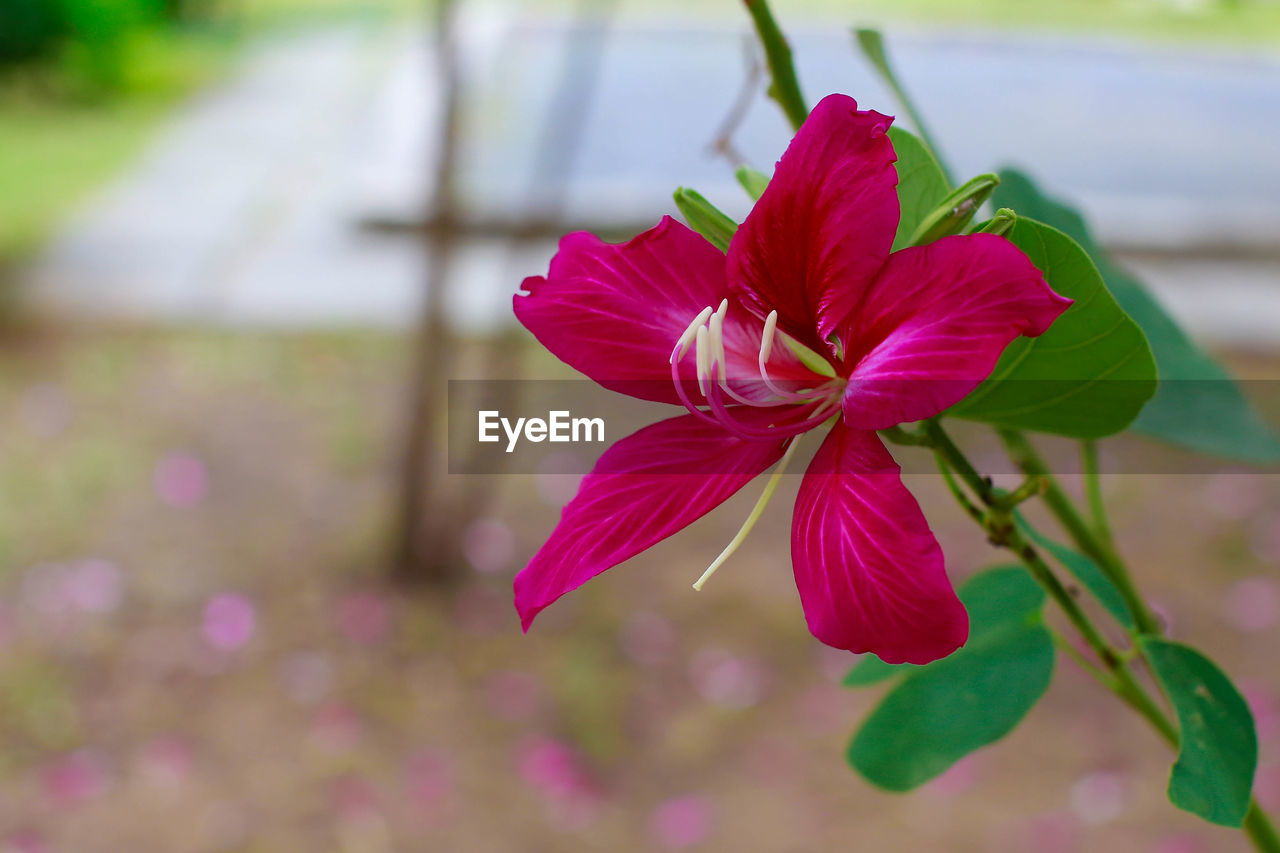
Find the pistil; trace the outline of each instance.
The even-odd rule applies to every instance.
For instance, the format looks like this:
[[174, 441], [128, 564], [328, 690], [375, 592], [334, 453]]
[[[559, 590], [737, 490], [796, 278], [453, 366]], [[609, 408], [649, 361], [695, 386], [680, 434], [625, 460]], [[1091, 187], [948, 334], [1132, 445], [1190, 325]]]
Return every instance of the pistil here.
[[692, 585], [694, 589], [700, 591], [709, 578], [724, 564], [741, 545], [760, 518], [775, 492], [782, 476], [785, 472], [796, 447], [799, 442], [797, 438], [793, 438], [765, 486], [764, 490], [739, 530], [724, 549]]

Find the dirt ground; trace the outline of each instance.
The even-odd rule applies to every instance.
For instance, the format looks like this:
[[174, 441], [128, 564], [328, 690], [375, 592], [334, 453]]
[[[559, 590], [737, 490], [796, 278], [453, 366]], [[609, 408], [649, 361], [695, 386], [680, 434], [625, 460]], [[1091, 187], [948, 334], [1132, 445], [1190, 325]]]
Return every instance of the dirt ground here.
[[[851, 773], [841, 757], [850, 732], [878, 695], [837, 686], [853, 657], [823, 648], [807, 635], [787, 563], [788, 481], [749, 543], [699, 595], [688, 586], [738, 526], [755, 493], [751, 488], [690, 530], [560, 601], [524, 636], [510, 603], [510, 578], [551, 529], [570, 484], [565, 477], [509, 476], [485, 518], [465, 532], [471, 565], [466, 586], [450, 600], [398, 591], [384, 583], [408, 346], [391, 335], [307, 336], [85, 330], [23, 333], [0, 353], [0, 843], [5, 853], [168, 851], [653, 851], [1141, 851], [1187, 853], [1247, 850], [1239, 833], [1211, 827], [1171, 808], [1162, 795], [1171, 758], [1155, 737], [1065, 658], [1047, 698], [1012, 736], [910, 796], [879, 793]], [[1176, 637], [1191, 639], [1227, 667], [1254, 703], [1264, 754], [1256, 792], [1271, 809], [1280, 809], [1280, 575], [1280, 476], [1224, 472], [1189, 475], [1128, 475], [1107, 480], [1121, 545]], [[944, 546], [955, 579], [999, 561], [933, 476], [909, 477]], [[1277, 363], [1255, 358], [1239, 364], [1257, 376]]]

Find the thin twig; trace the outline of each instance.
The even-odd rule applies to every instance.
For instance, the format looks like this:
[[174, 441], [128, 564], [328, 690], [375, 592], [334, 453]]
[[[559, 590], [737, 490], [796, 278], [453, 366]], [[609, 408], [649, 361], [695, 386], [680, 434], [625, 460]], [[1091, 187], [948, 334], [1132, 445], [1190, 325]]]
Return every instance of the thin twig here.
[[746, 69], [742, 86], [711, 142], [709, 146], [711, 151], [726, 158], [733, 167], [738, 167], [746, 161], [734, 144], [734, 137], [744, 121], [755, 98], [763, 70], [756, 48], [755, 40], [749, 36], [744, 39], [744, 60]]

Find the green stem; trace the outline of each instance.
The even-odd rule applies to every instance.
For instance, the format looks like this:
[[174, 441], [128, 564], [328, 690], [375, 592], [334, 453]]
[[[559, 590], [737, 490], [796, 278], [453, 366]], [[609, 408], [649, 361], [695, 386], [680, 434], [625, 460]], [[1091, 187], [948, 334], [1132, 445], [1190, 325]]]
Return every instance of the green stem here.
[[945, 458], [939, 453], [935, 454], [940, 473], [948, 489], [961, 507], [980, 525], [986, 527], [986, 514], [972, 502], [954, 478]]
[[1028, 500], [1043, 494], [1045, 486], [1044, 480], [1037, 476], [1028, 476], [1025, 481], [1012, 491], [999, 495], [997, 501], [1002, 509], [1011, 510]]
[[[1003, 524], [993, 524], [988, 515], [985, 526], [993, 542], [1013, 552], [1061, 609], [1102, 663], [1110, 677], [1103, 681], [1116, 695], [1144, 716], [1165, 739], [1176, 745], [1178, 737], [1176, 728], [1137, 680], [1127, 664], [1080, 607], [1038, 552], [1021, 534], [1006, 515]], [[948, 450], [938, 453], [943, 459], [961, 461], [967, 470], [973, 471], [972, 466], [935, 422], [929, 429], [930, 434], [940, 437]], [[991, 507], [998, 514], [1003, 512], [996, 502]], [[977, 483], [988, 482], [973, 472]], [[972, 479], [962, 471], [957, 471], [967, 480]]]
[[1258, 803], [1256, 799], [1252, 799], [1242, 827], [1250, 838], [1256, 849], [1264, 853], [1280, 853], [1280, 834]]
[[908, 431], [901, 426], [897, 425], [880, 431], [881, 437], [892, 443], [905, 446], [933, 446], [930, 440], [924, 433]]
[[1161, 634], [1158, 622], [1137, 590], [1126, 566], [1105, 543], [1100, 540], [1078, 512], [1070, 499], [1050, 471], [1044, 460], [1020, 432], [1013, 430], [998, 430], [1013, 461], [1028, 475], [1038, 475], [1046, 480], [1044, 499], [1049, 509], [1066, 530], [1078, 548], [1098, 565], [1119, 590], [1134, 618], [1137, 633]]
[[1114, 551], [1114, 542], [1111, 532], [1103, 499], [1098, 458], [1097, 442], [1093, 440], [1081, 441], [1081, 459], [1087, 497], [1092, 518], [1094, 530], [1102, 544]]
[[[949, 489], [968, 513], [986, 529], [993, 542], [1013, 551], [1062, 610], [1103, 664], [1103, 670], [1091, 665], [1061, 634], [1049, 629], [1056, 644], [1100, 683], [1145, 719], [1162, 739], [1176, 750], [1179, 746], [1180, 736], [1176, 725], [1136, 678], [1127, 659], [1112, 646], [1074, 600], [1038, 553], [1007, 518], [1008, 509], [1002, 507], [989, 479], [982, 477], [936, 421], [923, 424], [922, 433], [934, 449]], [[1003, 434], [1012, 454], [1028, 476], [1043, 477], [1074, 519], [1080, 519], [1069, 500], [1053, 480], [1043, 462], [1019, 433]], [[1242, 828], [1258, 853], [1280, 853], [1280, 834], [1255, 799], [1251, 800]], [[954, 470], [990, 509], [985, 513], [970, 501], [948, 469]], [[1110, 560], [1119, 565], [1128, 580], [1128, 572], [1113, 554], [1108, 554]], [[1130, 583], [1129, 588], [1135, 599], [1145, 605]], [[1073, 525], [1064, 521], [1070, 532]]]
[[932, 443], [940, 462], [954, 470], [988, 508], [986, 513], [976, 510], [959, 491], [957, 484], [948, 477], [948, 485], [969, 513], [982, 522], [992, 542], [1013, 552], [1059, 606], [1108, 670], [1126, 669], [1116, 652], [1089, 619], [1034, 547], [1024, 539], [1013, 523], [1008, 509], [1004, 507], [989, 478], [982, 477], [937, 421], [924, 422], [923, 430]]
[[946, 461], [984, 503], [991, 504], [996, 498], [993, 485], [989, 479], [980, 475], [960, 449], [955, 444], [937, 420], [924, 421], [921, 428], [922, 434], [939, 455]]
[[1087, 673], [1110, 691], [1113, 687], [1112, 682], [1109, 676], [1103, 671], [1090, 662], [1066, 636], [1049, 625], [1044, 625], [1056, 646]]
[[775, 20], [766, 0], [743, 0], [752, 18], [759, 38], [764, 49], [772, 80], [768, 93], [780, 106], [795, 130], [799, 130], [808, 115], [808, 109], [800, 88], [793, 61], [791, 49]]
[[1080, 607], [1076, 600], [1066, 589], [1045, 561], [1010, 521], [1002, 533], [1001, 541], [996, 542], [1012, 551], [1055, 601], [1108, 670], [1122, 681], [1133, 681], [1132, 675], [1118, 654]]

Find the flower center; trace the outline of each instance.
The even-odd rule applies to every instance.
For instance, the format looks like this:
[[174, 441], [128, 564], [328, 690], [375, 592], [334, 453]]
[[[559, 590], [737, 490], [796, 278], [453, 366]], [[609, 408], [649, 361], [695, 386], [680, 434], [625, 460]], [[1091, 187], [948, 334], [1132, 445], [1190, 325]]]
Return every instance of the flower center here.
[[[846, 380], [839, 377], [826, 359], [777, 328], [778, 314], [773, 310], [765, 320], [754, 372], [749, 369], [741, 376], [731, 377], [724, 339], [724, 325], [729, 303], [726, 298], [714, 311], [709, 305], [696, 315], [677, 340], [670, 358], [672, 379], [680, 398], [691, 413], [745, 440], [789, 441], [788, 446], [744, 524], [693, 586], [697, 591], [740, 546], [770, 501], [798, 443], [796, 436], [837, 416]], [[799, 387], [795, 381], [779, 382], [769, 372], [768, 365], [778, 339], [814, 374], [830, 378], [810, 387]], [[692, 347], [697, 387], [707, 408], [694, 404], [679, 368]], [[756, 417], [746, 424], [737, 416], [746, 407], [779, 409], [775, 420], [763, 420]], [[740, 405], [727, 407], [724, 397]]]
[[[839, 377], [826, 359], [777, 328], [778, 314], [773, 310], [765, 320], [756, 363], [744, 370], [744, 365], [735, 365], [740, 375], [732, 376], [726, 351], [724, 326], [729, 304], [725, 298], [715, 310], [708, 306], [697, 314], [676, 341], [670, 357], [672, 379], [680, 399], [691, 413], [746, 440], [780, 440], [807, 431], [833, 416], [837, 411], [846, 380]], [[793, 380], [780, 382], [770, 374], [769, 364], [777, 340], [813, 373], [830, 378], [810, 387], [803, 387]], [[691, 397], [680, 367], [692, 347], [697, 390], [704, 402], [698, 405]], [[745, 424], [737, 415], [743, 407], [780, 409], [776, 420], [763, 422], [758, 417]]]

